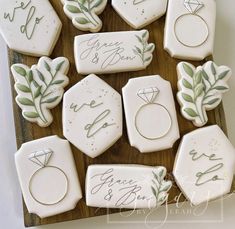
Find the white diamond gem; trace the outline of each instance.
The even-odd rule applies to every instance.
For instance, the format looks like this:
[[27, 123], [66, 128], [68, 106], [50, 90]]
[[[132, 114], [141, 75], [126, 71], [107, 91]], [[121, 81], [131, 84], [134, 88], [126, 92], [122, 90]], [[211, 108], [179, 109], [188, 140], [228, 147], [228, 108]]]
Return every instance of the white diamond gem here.
[[195, 14], [203, 7], [204, 7], [204, 4], [203, 3], [198, 1], [199, 0], [185, 0], [184, 3], [185, 8], [190, 12], [190, 13]]
[[137, 94], [139, 97], [147, 103], [153, 103], [155, 100], [160, 91], [157, 87], [152, 87], [150, 88], [140, 89]]
[[45, 149], [47, 150], [38, 151], [31, 153], [28, 157], [29, 160], [38, 165], [41, 167], [43, 167], [47, 166], [48, 163], [52, 155], [53, 151], [49, 149]]

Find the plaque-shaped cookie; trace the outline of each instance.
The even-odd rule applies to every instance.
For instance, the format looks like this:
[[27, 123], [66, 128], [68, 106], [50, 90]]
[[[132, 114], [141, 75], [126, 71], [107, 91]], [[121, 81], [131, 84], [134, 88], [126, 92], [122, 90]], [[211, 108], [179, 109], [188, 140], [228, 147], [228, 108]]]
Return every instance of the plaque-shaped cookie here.
[[136, 147], [141, 153], [153, 152], [171, 148], [175, 142], [179, 137], [179, 131], [172, 89], [170, 83], [159, 76], [155, 75], [156, 76], [149, 76], [130, 79], [123, 89], [123, 97], [126, 121], [129, 140], [131, 146]]
[[37, 214], [41, 218], [49, 217], [55, 215], [74, 209], [78, 202], [82, 197], [81, 190], [74, 161], [72, 152], [70, 148], [69, 142], [56, 136], [52, 136], [44, 138], [25, 143], [22, 145], [15, 155], [15, 161], [20, 184], [25, 203], [29, 213]]
[[164, 47], [169, 53], [173, 57], [181, 59], [198, 60], [202, 60], [209, 55], [213, 54], [214, 38], [215, 34], [216, 12], [216, 1], [212, 0], [169, 0], [166, 21], [165, 26], [164, 43]]

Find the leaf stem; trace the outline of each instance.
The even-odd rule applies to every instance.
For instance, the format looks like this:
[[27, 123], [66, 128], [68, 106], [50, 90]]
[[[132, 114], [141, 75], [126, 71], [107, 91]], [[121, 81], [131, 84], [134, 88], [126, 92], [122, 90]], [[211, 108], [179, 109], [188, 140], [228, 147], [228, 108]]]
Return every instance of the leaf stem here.
[[[89, 8], [87, 10], [89, 11], [87, 13], [91, 16], [96, 23], [96, 24], [93, 22], [92, 21], [85, 13], [83, 9], [82, 5], [79, 1], [78, 3], [78, 0], [76, 1], [82, 13], [85, 17], [93, 26], [97, 26], [98, 22], [96, 22], [96, 21], [91, 14]], [[89, 5], [89, 0], [88, 3]]]
[[49, 71], [49, 73], [51, 76], [51, 80], [46, 88], [42, 94], [42, 97], [40, 99], [40, 104], [44, 103], [46, 101], [41, 101], [50, 94], [52, 93], [50, 91], [47, 95], [46, 93], [52, 84], [58, 72], [57, 70], [54, 75], [50, 72], [52, 71]]
[[[197, 102], [197, 99], [195, 95], [195, 90], [196, 84], [195, 86], [195, 81], [193, 78], [193, 90], [194, 96], [193, 100], [195, 105], [196, 111], [198, 115], [198, 116], [202, 123], [203, 122], [204, 124], [205, 121], [202, 109], [201, 108], [201, 112], [200, 114]], [[201, 115], [202, 112], [202, 117]]]
[[32, 92], [31, 84], [28, 80], [26, 76], [25, 78], [27, 83], [30, 89], [30, 92], [34, 106], [34, 108], [37, 114], [38, 114], [40, 119], [45, 123], [47, 122], [47, 121], [44, 116], [42, 112], [39, 112], [36, 105], [34, 96]]
[[95, 21], [96, 25], [98, 25], [99, 24], [93, 16], [91, 12], [92, 9], [91, 8], [90, 4], [91, 4], [90, 0], [86, 0], [88, 1], [88, 12], [92, 19]]

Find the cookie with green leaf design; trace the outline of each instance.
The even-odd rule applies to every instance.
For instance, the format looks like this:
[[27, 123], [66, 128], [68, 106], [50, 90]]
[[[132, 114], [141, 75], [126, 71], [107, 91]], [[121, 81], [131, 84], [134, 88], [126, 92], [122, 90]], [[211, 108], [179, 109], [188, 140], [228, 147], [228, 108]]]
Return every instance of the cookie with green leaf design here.
[[74, 26], [80, 30], [84, 31], [97, 32], [102, 28], [102, 22], [98, 16], [100, 14], [103, 12], [107, 4], [107, 0], [61, 0], [64, 5], [63, 9], [64, 9], [65, 14], [71, 19]]
[[181, 112], [184, 117], [189, 120], [192, 121], [195, 126], [200, 127], [204, 126], [208, 122], [207, 111], [214, 109], [220, 104], [222, 99], [222, 95], [229, 90], [227, 82], [231, 75], [232, 74], [231, 69], [225, 66], [217, 66], [213, 61], [209, 61], [203, 65], [196, 68], [191, 64], [186, 62], [182, 62], [178, 64], [177, 68], [178, 78], [178, 87], [179, 91], [177, 95], [177, 98], [181, 106]]
[[67, 58], [61, 57], [57, 58], [53, 60], [47, 57], [41, 57], [37, 65], [33, 65], [31, 68], [26, 65], [20, 64], [15, 64], [11, 66], [11, 70], [15, 80], [15, 89], [17, 93], [16, 100], [17, 103], [22, 110], [22, 114], [25, 119], [31, 122], [37, 123], [40, 127], [46, 127], [50, 125], [53, 121], [53, 117], [50, 110], [55, 107], [59, 104], [63, 96], [64, 92], [64, 87], [68, 86], [69, 80], [66, 75], [69, 69], [69, 62]]

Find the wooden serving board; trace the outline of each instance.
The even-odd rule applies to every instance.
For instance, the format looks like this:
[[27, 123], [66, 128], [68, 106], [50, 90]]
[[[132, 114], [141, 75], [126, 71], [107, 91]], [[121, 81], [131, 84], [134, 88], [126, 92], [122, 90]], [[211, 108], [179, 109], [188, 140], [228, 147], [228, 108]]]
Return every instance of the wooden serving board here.
[[[124, 119], [124, 128], [123, 137], [112, 147], [99, 157], [92, 159], [88, 157], [72, 146], [73, 151], [78, 173], [83, 191], [83, 196], [85, 196], [85, 178], [87, 167], [92, 164], [139, 164], [156, 166], [157, 165], [164, 165], [170, 173], [168, 177], [172, 177], [171, 173], [179, 142], [176, 143], [172, 149], [148, 154], [142, 154], [129, 145]], [[176, 66], [179, 61], [170, 57], [168, 53], [163, 48], [164, 24], [166, 18], [163, 17], [145, 28], [150, 32], [150, 37], [149, 41], [156, 44], [156, 49], [152, 63], [147, 70], [136, 72], [114, 74], [99, 76], [120, 93], [123, 86], [127, 83], [128, 79], [139, 76], [154, 75], [158, 74], [172, 83], [173, 91], [175, 96], [177, 92], [177, 81]], [[51, 57], [54, 58], [61, 56], [67, 57], [71, 64], [70, 70], [68, 75], [70, 79], [70, 83], [67, 89], [71, 87], [84, 77], [76, 72], [74, 61], [74, 54], [73, 49], [74, 37], [83, 33], [78, 30], [72, 25], [71, 20], [65, 16], [61, 2], [57, 0], [50, 0], [52, 4], [62, 21], [63, 25], [62, 33]], [[19, 148], [22, 143], [36, 139], [52, 135], [57, 135], [63, 138], [62, 127], [62, 103], [52, 111], [54, 118], [53, 124], [47, 128], [41, 128], [35, 124], [31, 124], [22, 117], [21, 110], [13, 100], [17, 143]], [[35, 215], [29, 214], [24, 203], [24, 221], [26, 227], [48, 224], [103, 215], [107, 214], [107, 210], [87, 207], [83, 198], [74, 210], [53, 217], [42, 219]], [[134, 30], [122, 20], [112, 8], [110, 2], [101, 16], [103, 23], [103, 27], [102, 32], [123, 31]], [[208, 113], [209, 117], [208, 125], [213, 124], [218, 124], [226, 133], [226, 126], [224, 112], [221, 104], [218, 108]], [[38, 59], [33, 57], [25, 56], [9, 50], [9, 58], [10, 64], [18, 63], [22, 63], [30, 66], [37, 63]], [[181, 136], [195, 129], [192, 123], [184, 119], [180, 113], [180, 107], [175, 99]], [[180, 193], [179, 188], [172, 188], [170, 194], [170, 200]], [[16, 96], [13, 85], [15, 83], [11, 75], [11, 81], [13, 96]], [[191, 62], [195, 65], [203, 64], [206, 60], [199, 62]], [[110, 210], [109, 213], [119, 212], [117, 210]]]

